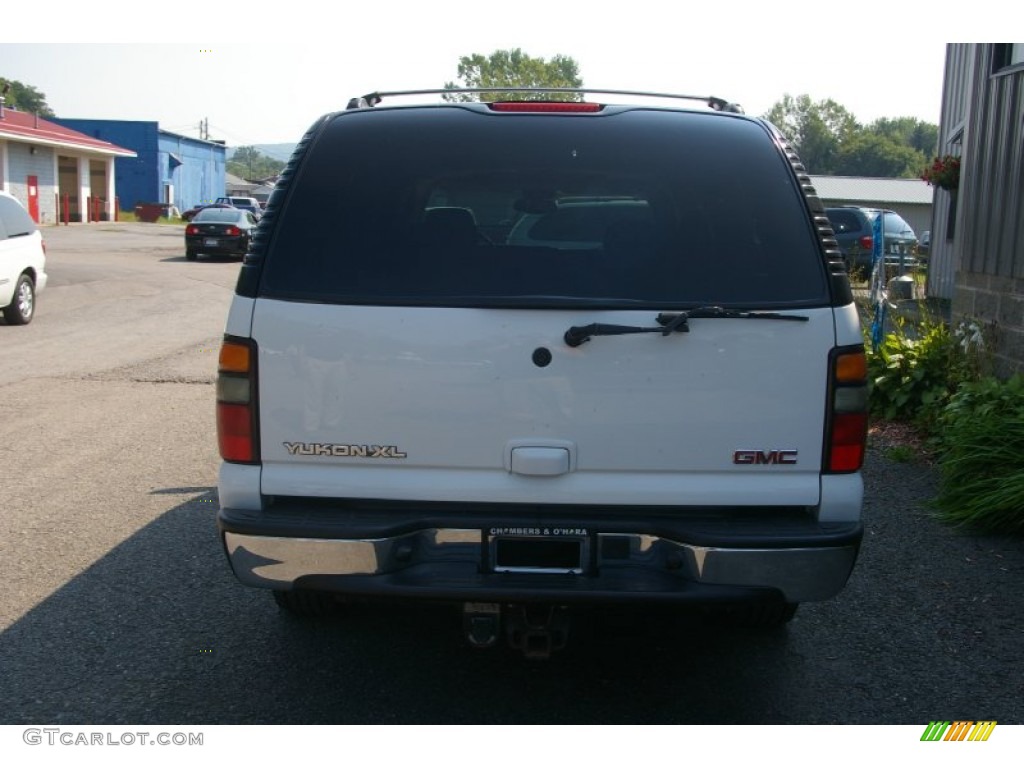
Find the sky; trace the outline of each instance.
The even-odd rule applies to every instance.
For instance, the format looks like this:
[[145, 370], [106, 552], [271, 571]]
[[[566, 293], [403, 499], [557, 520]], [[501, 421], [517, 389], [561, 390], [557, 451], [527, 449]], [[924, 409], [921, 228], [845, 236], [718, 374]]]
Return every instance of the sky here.
[[[866, 23], [850, 24], [849, 7], [799, 1], [786, 4], [702, 3], [699, 12], [684, 4], [639, 0], [609, 4], [602, 0], [521, 0], [515, 4], [437, 0], [409, 3], [381, 0], [360, 5], [252, 2], [225, 4], [125, 4], [114, 16], [88, 13], [79, 5], [50, 1], [47, 23], [40, 23], [37, 4], [5, 9], [0, 30], [0, 76], [37, 87], [60, 117], [159, 121], [160, 128], [197, 137], [201, 121], [208, 120], [210, 137], [234, 146], [298, 141], [316, 117], [343, 107], [350, 97], [375, 91], [439, 88], [456, 77], [461, 56], [517, 47], [533, 57], [570, 56], [577, 61], [585, 86], [715, 96], [740, 103], [748, 114], [763, 114], [786, 94], [836, 100], [864, 124], [881, 117], [912, 117], [938, 124], [946, 38], [928, 29], [924, 18], [933, 17], [938, 6], [859, 3], [857, 17]], [[880, 12], [877, 36], [866, 22], [873, 7]], [[26, 42], [25, 30], [37, 30], [38, 42]]]

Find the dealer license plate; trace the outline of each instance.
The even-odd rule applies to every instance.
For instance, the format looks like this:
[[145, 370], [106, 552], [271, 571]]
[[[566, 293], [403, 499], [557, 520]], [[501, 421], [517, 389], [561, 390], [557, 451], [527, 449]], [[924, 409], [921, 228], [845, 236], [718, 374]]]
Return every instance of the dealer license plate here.
[[570, 529], [492, 528], [484, 531], [487, 543], [491, 571], [501, 573], [570, 573], [583, 574], [589, 561], [590, 537], [585, 529]]

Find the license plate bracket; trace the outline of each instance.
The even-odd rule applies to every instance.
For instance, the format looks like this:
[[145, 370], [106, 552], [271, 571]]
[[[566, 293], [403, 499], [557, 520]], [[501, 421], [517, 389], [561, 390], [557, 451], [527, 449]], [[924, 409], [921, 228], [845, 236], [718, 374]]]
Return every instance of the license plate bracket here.
[[490, 571], [496, 573], [580, 574], [587, 572], [590, 559], [590, 537], [584, 529], [496, 529], [484, 530], [484, 539], [487, 551]]

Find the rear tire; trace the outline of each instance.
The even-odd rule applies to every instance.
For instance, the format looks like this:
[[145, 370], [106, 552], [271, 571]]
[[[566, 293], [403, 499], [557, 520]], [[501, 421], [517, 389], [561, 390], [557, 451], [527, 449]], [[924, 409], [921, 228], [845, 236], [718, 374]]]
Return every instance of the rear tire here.
[[273, 594], [275, 602], [283, 610], [295, 616], [306, 619], [313, 618], [326, 618], [336, 615], [339, 611], [339, 603], [333, 594], [303, 590], [294, 590], [288, 591], [274, 590]]
[[26, 325], [33, 319], [35, 308], [35, 300], [34, 283], [29, 275], [23, 273], [18, 278], [12, 298], [11, 304], [3, 309], [3, 314], [6, 322], [12, 325]]
[[186, 249], [186, 259], [190, 261], [195, 261], [197, 258], [197, 252], [191, 249]]

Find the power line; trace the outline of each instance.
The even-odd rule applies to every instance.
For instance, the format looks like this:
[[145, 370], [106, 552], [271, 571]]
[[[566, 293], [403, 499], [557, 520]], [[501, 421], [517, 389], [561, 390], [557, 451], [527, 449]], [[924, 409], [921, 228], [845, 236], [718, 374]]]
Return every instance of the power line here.
[[162, 125], [160, 126], [161, 130], [165, 130], [173, 132], [178, 132], [186, 130], [196, 130], [196, 123], [190, 123], [186, 124], [170, 126]]

